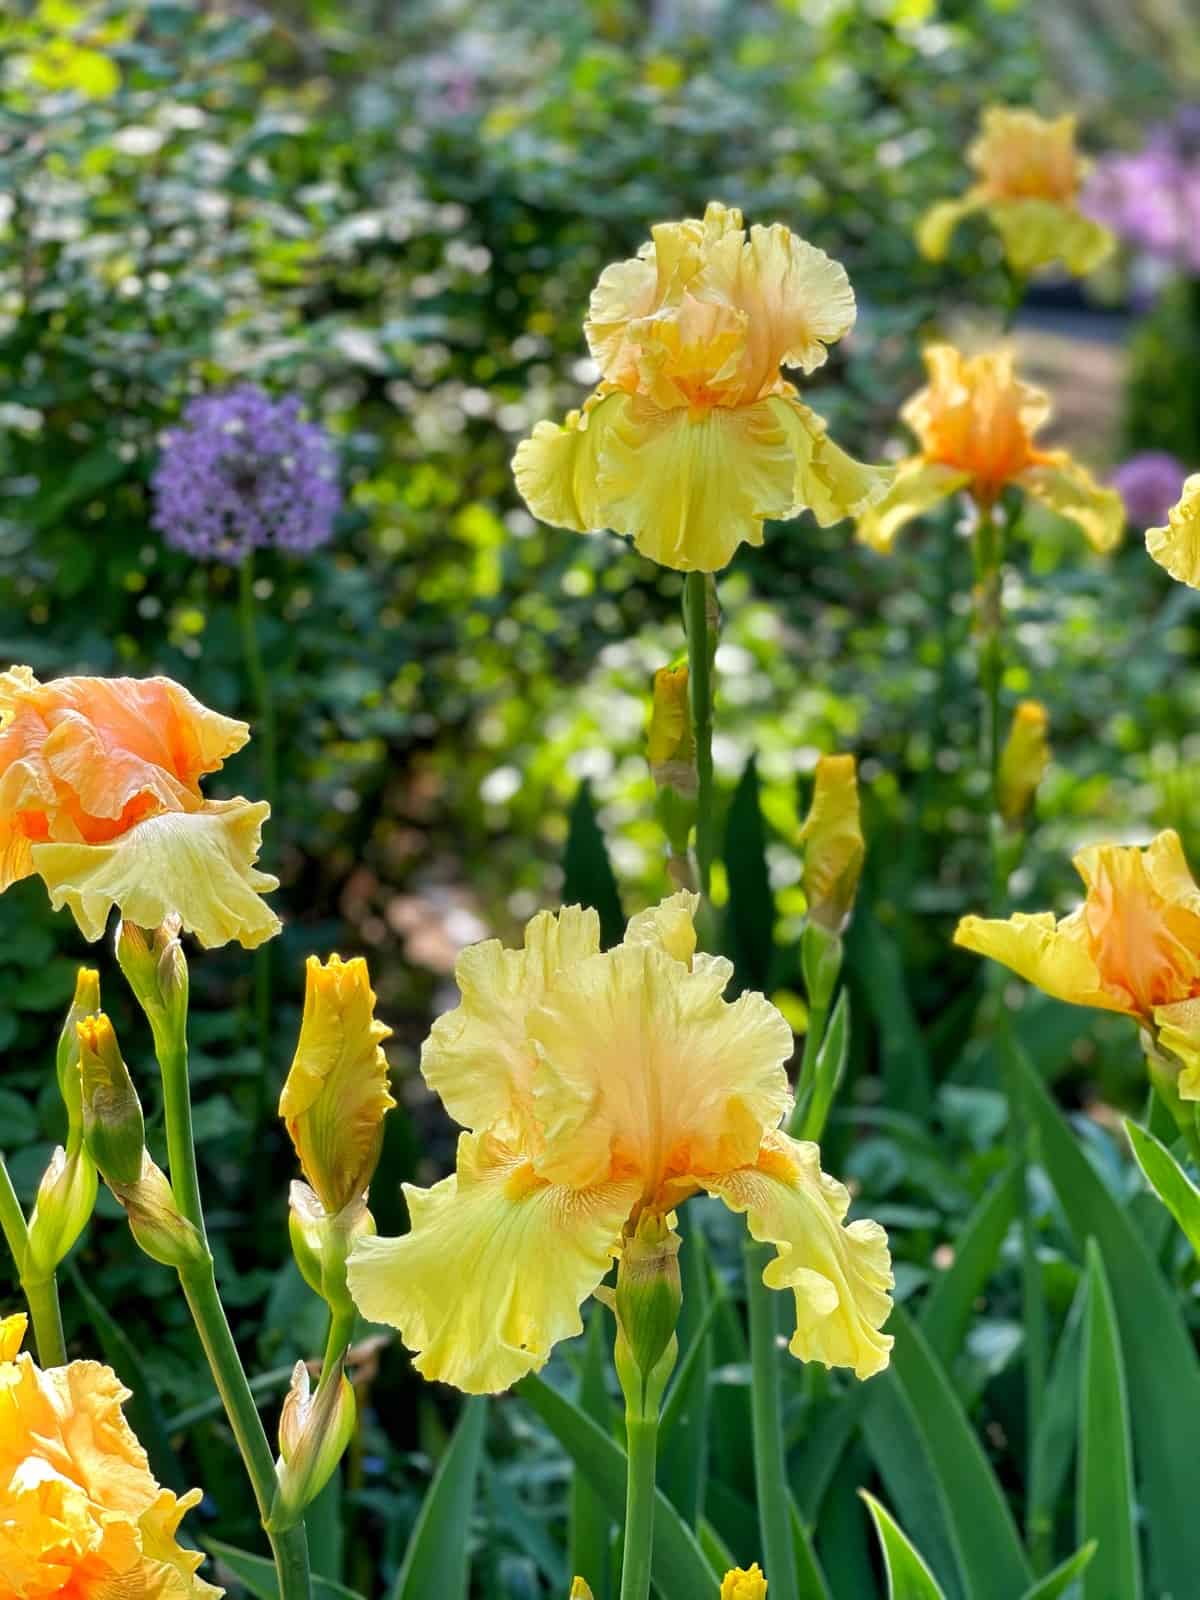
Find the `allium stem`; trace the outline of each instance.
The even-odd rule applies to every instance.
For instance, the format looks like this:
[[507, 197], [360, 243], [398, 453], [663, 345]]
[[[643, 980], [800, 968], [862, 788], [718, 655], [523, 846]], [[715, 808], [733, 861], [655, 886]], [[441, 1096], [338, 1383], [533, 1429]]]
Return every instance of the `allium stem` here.
[[707, 902], [710, 898], [715, 823], [712, 744], [713, 726], [713, 694], [712, 671], [715, 640], [709, 624], [709, 605], [711, 582], [708, 574], [699, 571], [686, 574], [684, 586], [684, 617], [688, 651], [689, 701], [695, 750], [697, 785], [696, 854], [699, 889]]
[[56, 1277], [53, 1273], [48, 1277], [35, 1282], [27, 1280], [24, 1274], [27, 1240], [27, 1224], [4, 1159], [0, 1155], [0, 1227], [17, 1268], [22, 1290], [29, 1308], [40, 1365], [44, 1368], [65, 1365], [67, 1359]]

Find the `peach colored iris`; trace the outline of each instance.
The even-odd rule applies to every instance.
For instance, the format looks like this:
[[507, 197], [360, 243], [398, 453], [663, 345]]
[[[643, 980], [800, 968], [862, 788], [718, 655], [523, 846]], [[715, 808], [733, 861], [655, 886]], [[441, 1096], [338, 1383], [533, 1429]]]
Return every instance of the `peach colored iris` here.
[[18, 1353], [26, 1329], [24, 1316], [0, 1320], [0, 1592], [9, 1600], [217, 1600], [223, 1592], [196, 1575], [204, 1557], [179, 1545], [176, 1535], [183, 1515], [202, 1498], [198, 1489], [180, 1498], [156, 1483], [143, 1450], [121, 1413], [127, 1392], [109, 1368], [84, 1360], [42, 1372], [28, 1355]]
[[277, 882], [254, 868], [268, 804], [205, 799], [200, 778], [216, 770], [249, 739], [248, 726], [207, 709], [170, 679], [67, 677], [42, 685], [27, 666], [0, 673], [0, 891], [34, 873], [44, 880], [55, 908], [68, 904], [86, 938], [98, 939], [114, 903], [131, 923], [155, 927], [174, 911], [206, 946], [236, 940], [251, 947], [278, 932], [279, 921], [259, 897]]
[[1051, 913], [1017, 914], [1004, 921], [964, 917], [955, 935], [956, 943], [1000, 962], [1056, 998], [1133, 1016], [1185, 1065], [1178, 1088], [1183, 1099], [1200, 1099], [1200, 894], [1185, 860], [1178, 834], [1166, 829], [1144, 849], [1112, 845], [1092, 846], [1073, 858], [1087, 889], [1083, 906], [1059, 922]]
[[969, 357], [949, 344], [932, 344], [923, 353], [929, 381], [902, 409], [901, 417], [918, 439], [919, 451], [899, 464], [893, 484], [882, 500], [858, 517], [858, 536], [882, 553], [889, 553], [902, 526], [959, 491], [966, 491], [982, 508], [989, 508], [1009, 485], [1015, 486], [1078, 526], [1095, 549], [1106, 552], [1119, 541], [1125, 524], [1121, 498], [1115, 490], [1100, 486], [1067, 451], [1042, 448], [1034, 437], [1051, 412], [1046, 394], [1016, 378], [1011, 351], [998, 350]]

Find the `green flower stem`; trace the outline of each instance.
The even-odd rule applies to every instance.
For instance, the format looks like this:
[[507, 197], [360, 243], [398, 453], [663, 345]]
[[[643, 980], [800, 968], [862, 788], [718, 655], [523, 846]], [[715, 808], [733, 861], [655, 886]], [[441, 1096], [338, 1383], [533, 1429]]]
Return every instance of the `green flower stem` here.
[[656, 1484], [657, 1443], [659, 1423], [657, 1415], [637, 1415], [627, 1406], [626, 1419], [627, 1451], [627, 1477], [624, 1543], [620, 1600], [648, 1600], [650, 1590]]
[[[217, 1290], [211, 1258], [200, 1264], [180, 1270], [180, 1280], [231, 1427], [250, 1478], [261, 1520], [265, 1523], [271, 1511], [278, 1483], [274, 1459]], [[307, 1538], [303, 1520], [284, 1533], [268, 1532], [278, 1576], [280, 1600], [311, 1600]]]
[[347, 1308], [331, 1309], [330, 1322], [325, 1350], [323, 1355], [321, 1381], [332, 1371], [350, 1344], [356, 1318], [354, 1309], [352, 1305]]
[[689, 572], [685, 577], [683, 603], [688, 653], [689, 701], [695, 750], [697, 786], [696, 854], [699, 888], [706, 902], [710, 901], [712, 864], [715, 852], [714, 784], [712, 750], [713, 718], [713, 684], [712, 673], [716, 635], [710, 635], [709, 616], [710, 577], [704, 572]]
[[[206, 1249], [203, 1261], [180, 1269], [179, 1277], [211, 1371], [251, 1483], [261, 1520], [265, 1523], [270, 1514], [278, 1483], [274, 1458], [218, 1293], [211, 1256]], [[181, 1026], [171, 1037], [155, 1038], [164, 1089], [164, 1112], [172, 1189], [177, 1206], [207, 1245], [192, 1127], [185, 1030]], [[284, 1533], [268, 1533], [278, 1574], [280, 1600], [311, 1600], [306, 1530], [302, 1521]]]
[[29, 1308], [40, 1365], [44, 1368], [66, 1365], [67, 1357], [56, 1278], [54, 1274], [42, 1280], [32, 1281], [25, 1277], [24, 1268], [28, 1236], [26, 1221], [4, 1159], [0, 1155], [0, 1227], [17, 1268], [22, 1290]]
[[[256, 717], [254, 732], [258, 745], [262, 786], [273, 816], [276, 812], [277, 782], [277, 743], [274, 701], [270, 678], [263, 661], [257, 624], [253, 556], [251, 552], [239, 566], [239, 615], [244, 660], [253, 695]], [[272, 1012], [272, 944], [267, 940], [254, 951], [254, 999], [255, 1031], [261, 1066], [256, 1079], [256, 1114], [252, 1122], [255, 1129], [261, 1124], [266, 1107]]]
[[789, 1134], [795, 1138], [800, 1138], [806, 1110], [811, 1101], [818, 1057], [827, 1031], [832, 1008], [832, 1002], [836, 995], [836, 989], [828, 998], [810, 1005], [800, 1068], [796, 1080], [794, 1108], [788, 1127]]
[[772, 1254], [770, 1248], [748, 1240], [745, 1247], [745, 1272], [750, 1338], [752, 1429], [756, 1496], [764, 1567], [770, 1578], [771, 1600], [799, 1600], [796, 1584], [796, 1568], [782, 1420], [782, 1402], [777, 1314], [778, 1296], [763, 1283], [763, 1271]]

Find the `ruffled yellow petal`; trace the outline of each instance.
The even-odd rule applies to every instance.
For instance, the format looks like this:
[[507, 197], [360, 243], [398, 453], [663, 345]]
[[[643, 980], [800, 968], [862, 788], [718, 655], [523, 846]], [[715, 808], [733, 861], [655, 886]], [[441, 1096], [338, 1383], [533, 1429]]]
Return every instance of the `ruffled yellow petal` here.
[[808, 508], [822, 527], [863, 514], [887, 493], [894, 475], [894, 468], [861, 463], [847, 454], [830, 439], [824, 419], [789, 395], [780, 395], [765, 402], [785, 430], [794, 454], [795, 474], [790, 507], [779, 515], [789, 516]]
[[540, 1056], [534, 1083], [535, 1111], [544, 1130], [544, 1148], [535, 1161], [539, 1171], [555, 1181], [592, 1186], [614, 1170], [638, 1172], [645, 1200], [658, 1202], [665, 1186], [677, 1177], [724, 1170], [752, 1160], [765, 1130], [776, 1126], [791, 1104], [785, 1065], [795, 1047], [791, 1030], [778, 1011], [759, 994], [745, 993], [730, 1005], [720, 995], [730, 971], [727, 962], [696, 962], [692, 969], [651, 944], [628, 943], [564, 972], [526, 1024]]
[[1077, 1004], [1113, 1010], [1128, 1009], [1119, 998], [1107, 991], [1091, 950], [1087, 924], [1081, 909], [1058, 923], [1052, 913], [1017, 913], [1005, 920], [965, 916], [959, 923], [953, 940], [957, 945], [995, 960], [1055, 998]]
[[661, 902], [634, 915], [627, 924], [624, 943], [630, 945], [643, 945], [660, 950], [691, 969], [697, 947], [697, 935], [694, 921], [700, 902], [699, 894], [682, 889]]
[[28, 1319], [24, 1313], [17, 1313], [0, 1320], [0, 1363], [14, 1361], [26, 1336]]
[[496, 939], [465, 949], [455, 967], [462, 1003], [436, 1020], [422, 1050], [420, 1070], [456, 1122], [475, 1131], [491, 1128], [503, 1138], [517, 1139], [532, 1132], [531, 1081], [536, 1058], [526, 1030], [526, 1018], [559, 975], [600, 950], [599, 918], [594, 910], [575, 906], [537, 914], [526, 927], [523, 950], [508, 950]]
[[831, 932], [839, 932], [848, 918], [854, 902], [865, 856], [855, 758], [848, 755], [829, 755], [818, 760], [810, 809], [799, 836], [804, 846], [803, 884], [810, 918]]
[[1063, 450], [1042, 456], [1040, 463], [1028, 468], [1015, 480], [1025, 491], [1061, 516], [1077, 524], [1093, 548], [1100, 553], [1107, 553], [1119, 544], [1125, 528], [1124, 504], [1118, 490], [1099, 485], [1085, 468]]
[[1179, 502], [1168, 512], [1168, 526], [1146, 529], [1146, 543], [1149, 555], [1174, 578], [1194, 588], [1200, 588], [1200, 473], [1188, 477], [1183, 486]]
[[382, 1142], [384, 1116], [395, 1103], [388, 1089], [388, 1064], [381, 1045], [392, 1031], [374, 1017], [375, 995], [371, 988], [366, 962], [360, 957], [345, 963], [335, 954], [324, 967], [316, 956], [308, 957], [304, 1009], [297, 1049], [278, 1104], [305, 1176], [329, 1215], [335, 1215], [365, 1192], [376, 1167]]
[[1076, 118], [1070, 113], [1048, 120], [1026, 106], [989, 105], [981, 113], [979, 133], [968, 149], [968, 160], [990, 197], [1022, 198], [1035, 197], [1062, 202], [1070, 200], [1077, 190], [1082, 168], [1075, 146]]
[[1017, 379], [1011, 350], [1000, 349], [969, 357], [949, 344], [928, 345], [922, 354], [930, 381], [903, 406], [900, 416], [919, 438], [924, 461], [970, 475], [972, 492], [989, 501], [1039, 457], [1032, 440], [1035, 432], [1049, 414], [1049, 401], [1045, 393]]
[[619, 393], [594, 397], [583, 410], [570, 413], [562, 426], [546, 421], [538, 422], [531, 437], [520, 443], [511, 462], [516, 486], [532, 513], [545, 523], [579, 532], [596, 532], [608, 525], [599, 490], [600, 460], [604, 438], [615, 408], [622, 407], [625, 397]]
[[968, 193], [960, 199], [941, 201], [929, 208], [919, 220], [916, 231], [916, 242], [921, 255], [934, 263], [944, 260], [953, 234], [963, 219], [981, 208], [982, 199], [974, 193]]
[[971, 473], [940, 463], [927, 463], [922, 457], [914, 457], [900, 464], [890, 486], [881, 498], [857, 517], [856, 536], [880, 554], [891, 554], [897, 534], [904, 526], [969, 484]]
[[106, 844], [43, 843], [32, 846], [33, 869], [43, 878], [55, 910], [68, 904], [85, 938], [94, 941], [102, 936], [111, 907], [118, 906], [124, 918], [143, 927], [155, 927], [173, 913], [208, 948], [235, 940], [250, 949], [279, 932], [280, 921], [258, 896], [276, 888], [279, 880], [256, 869], [262, 825], [270, 812], [268, 803], [239, 800], [208, 802], [196, 812], [165, 812], [149, 817]]
[[746, 1214], [750, 1233], [757, 1241], [775, 1244], [779, 1250], [762, 1275], [768, 1287], [794, 1291], [797, 1324], [788, 1348], [798, 1359], [853, 1369], [858, 1378], [867, 1378], [887, 1366], [893, 1338], [880, 1332], [890, 1313], [893, 1278], [886, 1233], [878, 1223], [866, 1219], [844, 1224], [850, 1198], [844, 1186], [821, 1171], [818, 1146], [776, 1132], [765, 1139], [756, 1164], [702, 1182], [734, 1211]]
[[1026, 275], [1060, 261], [1073, 275], [1082, 276], [1096, 270], [1112, 253], [1117, 242], [1110, 230], [1082, 213], [1075, 205], [1035, 197], [990, 200], [985, 208], [1001, 239], [1007, 260], [1015, 272]]
[[422, 1374], [472, 1393], [500, 1392], [543, 1365], [555, 1343], [582, 1331], [579, 1307], [604, 1278], [639, 1188], [633, 1179], [576, 1188], [544, 1182], [525, 1158], [489, 1135], [460, 1137], [456, 1174], [425, 1191], [405, 1185], [413, 1231], [397, 1239], [367, 1238], [355, 1245], [348, 1268], [349, 1287], [364, 1317], [396, 1326]]
[[768, 1585], [758, 1563], [754, 1563], [750, 1569], [735, 1568], [726, 1573], [721, 1586], [719, 1600], [766, 1600]]
[[1147, 1019], [1157, 1007], [1191, 997], [1200, 983], [1200, 895], [1190, 873], [1177, 833], [1165, 829], [1144, 849], [1106, 844], [1085, 848], [1073, 860], [1088, 889], [1084, 910], [1095, 963], [1117, 1007]]
[[[180, 1498], [167, 1489], [161, 1489], [152, 1505], [139, 1517], [138, 1526], [141, 1540], [143, 1594], [146, 1600], [219, 1600], [226, 1592], [198, 1577], [197, 1573], [205, 1558], [202, 1552], [180, 1546], [177, 1536], [183, 1517], [203, 1499], [201, 1490], [195, 1488]], [[123, 1600], [128, 1590], [115, 1585], [110, 1600]], [[101, 1590], [95, 1600], [108, 1600]]]
[[1200, 996], [1156, 1008], [1152, 1016], [1159, 1045], [1178, 1059], [1182, 1066], [1177, 1082], [1180, 1098], [1187, 1101], [1200, 1101]]

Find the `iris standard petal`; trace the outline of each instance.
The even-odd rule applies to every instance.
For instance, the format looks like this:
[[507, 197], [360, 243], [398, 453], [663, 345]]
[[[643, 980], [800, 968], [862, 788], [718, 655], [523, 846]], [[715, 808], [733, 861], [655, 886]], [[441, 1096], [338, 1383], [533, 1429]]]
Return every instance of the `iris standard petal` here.
[[792, 1100], [784, 1065], [795, 1048], [791, 1028], [761, 994], [746, 993], [730, 1004], [719, 993], [729, 970], [698, 963], [695, 971], [653, 945], [626, 944], [580, 964], [562, 977], [527, 1021], [540, 1058], [534, 1088], [535, 1110], [544, 1130], [544, 1149], [537, 1159], [537, 1169], [549, 1178], [581, 1184], [599, 1183], [612, 1170], [638, 1172], [643, 1196], [651, 1202], [669, 1179], [699, 1171], [716, 1171], [752, 1160], [764, 1132], [778, 1124]]
[[852, 1369], [861, 1380], [887, 1367], [893, 1339], [880, 1331], [890, 1314], [893, 1277], [886, 1233], [878, 1223], [866, 1219], [844, 1224], [850, 1198], [844, 1186], [820, 1170], [818, 1146], [776, 1132], [764, 1141], [756, 1163], [716, 1178], [701, 1178], [702, 1185], [736, 1212], [746, 1214], [750, 1234], [760, 1242], [775, 1244], [779, 1251], [764, 1271], [763, 1280], [770, 1288], [793, 1290], [797, 1325], [788, 1348], [798, 1359]]
[[102, 936], [110, 909], [116, 904], [127, 921], [153, 928], [174, 912], [207, 948], [234, 940], [251, 949], [280, 931], [280, 921], [259, 896], [278, 887], [277, 879], [256, 869], [262, 825], [271, 812], [268, 803], [239, 800], [205, 803], [200, 811], [165, 812], [144, 819], [107, 844], [38, 843], [32, 846], [33, 869], [43, 878], [55, 910], [68, 904], [85, 938], [94, 941]]
[[540, 1003], [558, 975], [600, 951], [600, 930], [597, 912], [576, 906], [537, 914], [526, 927], [523, 950], [508, 950], [496, 939], [467, 948], [459, 957], [455, 970], [461, 996], [460, 1005], [436, 1019], [422, 1050], [421, 1071], [454, 1120], [471, 1130], [493, 1129], [503, 1137], [516, 1139], [530, 1131], [531, 1079], [536, 1059], [526, 1029], [527, 1012]]
[[356, 1245], [347, 1268], [350, 1290], [364, 1317], [396, 1326], [422, 1374], [472, 1393], [500, 1392], [544, 1364], [554, 1344], [581, 1332], [580, 1304], [594, 1291], [608, 1270], [624, 1224], [637, 1197], [638, 1184], [630, 1179], [577, 1188], [541, 1180], [524, 1157], [489, 1135], [460, 1136], [456, 1173], [425, 1191], [406, 1185], [412, 1232], [399, 1238], [365, 1238]]

